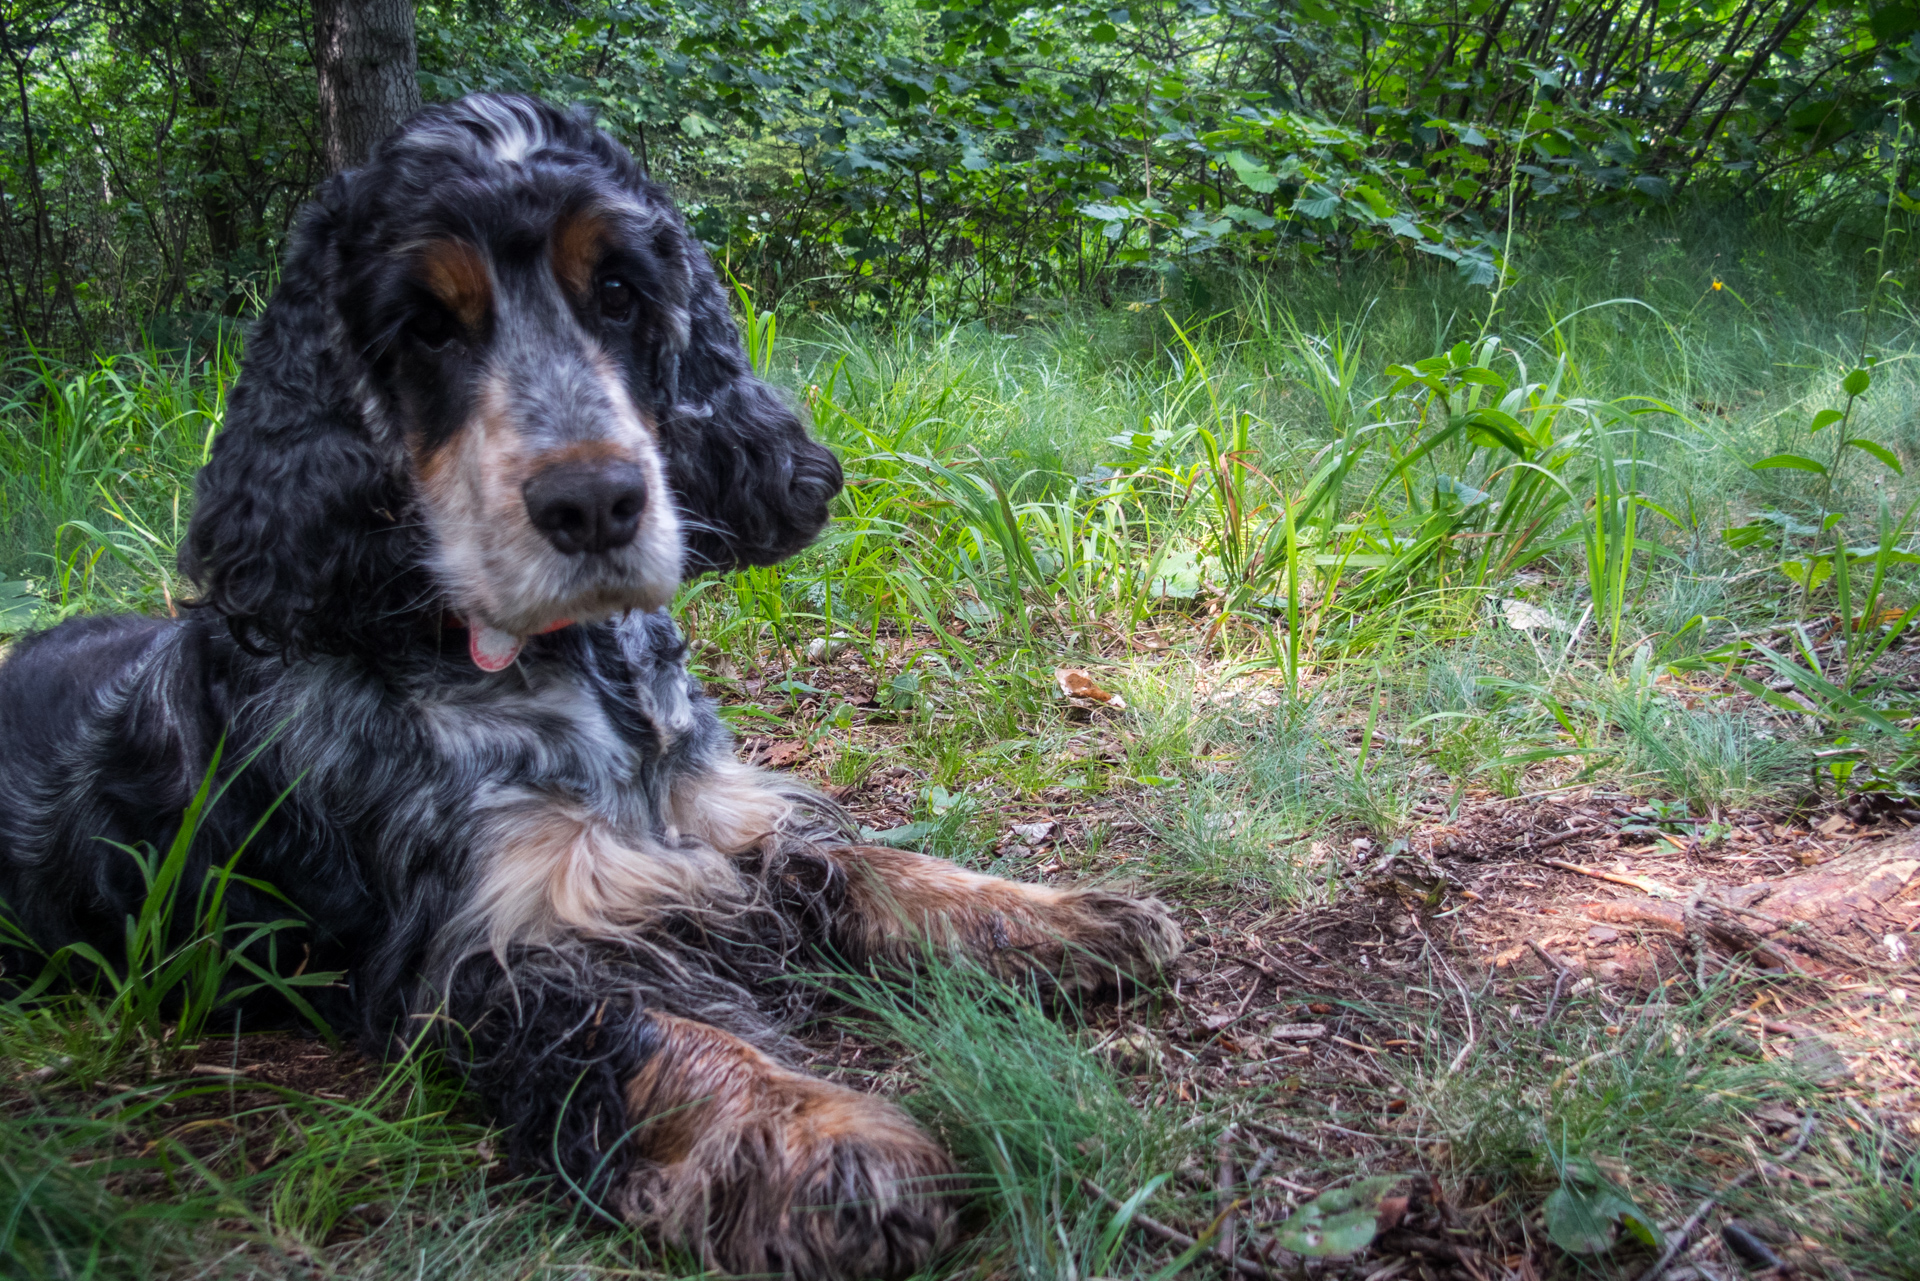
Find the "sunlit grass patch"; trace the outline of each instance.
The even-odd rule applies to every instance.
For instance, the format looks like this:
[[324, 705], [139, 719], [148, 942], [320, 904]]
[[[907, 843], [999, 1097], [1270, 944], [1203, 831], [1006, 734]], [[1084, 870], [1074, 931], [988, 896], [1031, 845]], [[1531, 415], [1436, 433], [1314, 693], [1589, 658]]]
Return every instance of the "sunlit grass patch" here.
[[1147, 1259], [1098, 1194], [1101, 1190], [1124, 1199], [1159, 1186], [1204, 1139], [1205, 1108], [1140, 1108], [1121, 1084], [1112, 1065], [1076, 1034], [1076, 1012], [966, 967], [931, 961], [903, 989], [855, 980], [850, 999], [904, 1055], [909, 1089], [901, 1101], [948, 1145], [963, 1169], [978, 1230], [962, 1252], [973, 1269], [1007, 1269], [1026, 1276], [1118, 1276]]

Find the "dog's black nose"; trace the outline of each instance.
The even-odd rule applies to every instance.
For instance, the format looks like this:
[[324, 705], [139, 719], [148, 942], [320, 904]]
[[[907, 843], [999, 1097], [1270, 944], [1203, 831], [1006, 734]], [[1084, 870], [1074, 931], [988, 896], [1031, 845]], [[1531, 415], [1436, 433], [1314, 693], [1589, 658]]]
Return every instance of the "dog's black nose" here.
[[633, 541], [647, 501], [644, 471], [636, 464], [624, 462], [565, 462], [544, 468], [523, 484], [523, 496], [530, 521], [558, 551], [568, 554], [601, 553], [624, 547]]

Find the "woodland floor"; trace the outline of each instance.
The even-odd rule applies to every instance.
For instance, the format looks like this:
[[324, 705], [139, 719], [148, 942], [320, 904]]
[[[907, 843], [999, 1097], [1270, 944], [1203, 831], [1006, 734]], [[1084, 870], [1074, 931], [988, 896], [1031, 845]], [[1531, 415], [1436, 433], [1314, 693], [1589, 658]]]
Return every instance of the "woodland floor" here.
[[[1259, 1230], [1356, 1172], [1407, 1174], [1402, 1196], [1384, 1202], [1381, 1237], [1354, 1259], [1312, 1266], [1326, 1276], [1524, 1281], [1568, 1274], [1535, 1213], [1517, 1212], [1480, 1166], [1456, 1160], [1413, 1082], [1512, 1051], [1516, 1039], [1580, 1019], [1591, 1054], [1543, 1052], [1527, 1068], [1569, 1081], [1670, 994], [1676, 1000], [1743, 982], [1709, 1027], [1674, 1030], [1783, 1068], [1818, 1094], [1825, 1122], [1920, 1138], [1920, 993], [1911, 934], [1920, 927], [1920, 845], [1911, 814], [1888, 807], [1723, 813], [1710, 841], [1699, 838], [1705, 819], [1675, 819], [1604, 783], [1557, 786], [1543, 773], [1519, 796], [1442, 789], [1413, 805], [1414, 822], [1393, 841], [1355, 833], [1313, 847], [1334, 872], [1318, 902], [1283, 901], [1263, 890], [1157, 881], [1151, 799], [1138, 791], [988, 796], [1000, 837], [989, 866], [1024, 880], [1129, 882], [1168, 901], [1187, 929], [1188, 949], [1165, 991], [1078, 1013], [1084, 1036], [1144, 1109], [1208, 1102], [1210, 1115], [1231, 1117], [1213, 1161], [1191, 1157], [1175, 1175], [1196, 1197], [1234, 1187], [1237, 1264], [1215, 1258], [1215, 1271], [1293, 1271]], [[925, 773], [885, 746], [888, 717], [860, 724], [874, 765], [852, 782], [828, 782], [832, 745], [803, 706], [768, 698], [760, 709], [796, 720], [742, 741], [743, 757], [809, 778], [873, 833], [906, 828], [924, 797]], [[213, 1044], [197, 1070], [346, 1098], [371, 1088], [379, 1073], [360, 1056], [289, 1035]], [[1706, 1171], [1820, 1189], [1836, 1175], [1811, 1159], [1776, 1164], [1811, 1112], [1769, 1102], [1745, 1114], [1749, 1134], [1705, 1136], [1691, 1154]], [[858, 1022], [835, 1020], [809, 1029], [814, 1069], [884, 1093], [912, 1090], [912, 1068]], [[1748, 1223], [1780, 1260], [1768, 1275], [1849, 1275], [1819, 1238], [1751, 1214]], [[1068, 752], [1107, 752], [1122, 718], [1094, 698], [1062, 699], [1062, 712], [1081, 726]], [[1619, 1173], [1669, 1229], [1686, 1217], [1698, 1195], [1645, 1170]], [[1711, 1225], [1680, 1264], [1709, 1281], [1743, 1273]], [[872, 679], [816, 665], [804, 679], [864, 709], [874, 709]], [[1136, 1228], [1176, 1248], [1182, 1228], [1136, 1220]], [[733, 697], [750, 705], [763, 681], [739, 681]]]

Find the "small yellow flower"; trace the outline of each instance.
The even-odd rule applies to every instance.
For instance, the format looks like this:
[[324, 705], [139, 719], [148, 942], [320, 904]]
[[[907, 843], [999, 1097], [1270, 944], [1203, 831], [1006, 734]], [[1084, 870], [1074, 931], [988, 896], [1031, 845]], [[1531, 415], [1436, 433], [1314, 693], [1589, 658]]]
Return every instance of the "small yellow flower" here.
[[1721, 291], [1724, 287], [1722, 281], [1716, 278], [1712, 281], [1711, 288], [1715, 291]]

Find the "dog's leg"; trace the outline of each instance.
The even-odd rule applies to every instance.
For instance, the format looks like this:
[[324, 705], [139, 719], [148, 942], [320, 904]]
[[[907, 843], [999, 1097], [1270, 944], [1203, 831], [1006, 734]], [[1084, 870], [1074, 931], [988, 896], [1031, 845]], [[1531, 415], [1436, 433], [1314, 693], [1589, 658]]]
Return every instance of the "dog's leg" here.
[[1182, 932], [1161, 903], [1097, 889], [1065, 889], [1015, 882], [968, 871], [947, 861], [883, 847], [851, 846], [824, 850], [824, 856], [843, 870], [848, 884], [847, 901], [834, 920], [834, 942], [850, 959], [909, 964], [929, 948], [966, 951], [1003, 977], [1037, 976], [1071, 993], [1086, 995], [1152, 980], [1183, 950]]
[[630, 1220], [656, 1230], [663, 1239], [697, 1253], [704, 1265], [732, 1272], [832, 1281], [904, 1277], [922, 1267], [947, 1241], [954, 1192], [949, 1159], [903, 1112], [883, 1100], [795, 1071], [727, 1032], [683, 1018], [652, 1015], [657, 1046], [626, 1088], [628, 1111], [638, 1157], [621, 1202]]

